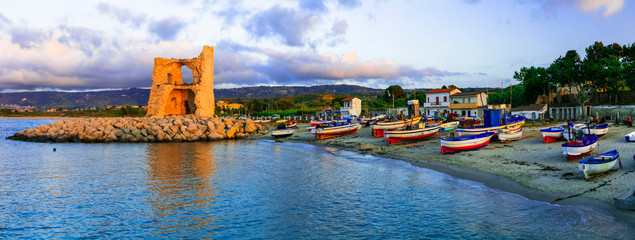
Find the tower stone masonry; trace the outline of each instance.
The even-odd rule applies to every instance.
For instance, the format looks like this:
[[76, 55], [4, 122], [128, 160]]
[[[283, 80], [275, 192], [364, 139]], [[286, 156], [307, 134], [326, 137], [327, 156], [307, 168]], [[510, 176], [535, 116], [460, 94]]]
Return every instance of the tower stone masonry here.
[[[198, 57], [190, 59], [180, 59], [154, 58], [155, 64], [153, 70], [151, 91], [148, 103], [148, 111], [146, 116], [151, 117], [162, 117], [167, 116], [190, 115], [192, 114], [198, 117], [213, 117], [215, 108], [213, 86], [214, 62], [214, 48], [211, 46], [204, 46], [202, 52]], [[184, 66], [190, 69], [193, 75], [193, 82], [184, 84], [181, 69]]]

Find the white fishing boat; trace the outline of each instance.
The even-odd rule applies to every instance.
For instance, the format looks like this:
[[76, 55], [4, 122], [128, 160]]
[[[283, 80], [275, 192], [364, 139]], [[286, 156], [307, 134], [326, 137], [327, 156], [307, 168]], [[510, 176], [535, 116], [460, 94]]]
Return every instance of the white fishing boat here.
[[440, 126], [427, 127], [423, 124], [418, 124], [419, 128], [407, 130], [406, 129], [400, 130], [389, 130], [385, 131], [384, 136], [388, 145], [402, 142], [407, 141], [413, 141], [422, 139], [430, 137], [435, 135], [438, 133]]
[[627, 142], [635, 142], [635, 132], [631, 132], [631, 133], [625, 135], [625, 138]]
[[359, 129], [360, 125], [359, 123], [353, 123], [351, 124], [342, 125], [336, 126], [330, 126], [326, 127], [322, 126], [315, 126], [315, 127], [311, 129], [311, 133], [314, 134], [316, 139], [325, 139], [354, 133]]
[[372, 135], [375, 137], [382, 137], [384, 133], [384, 130], [395, 130], [395, 129], [418, 124], [420, 122], [422, 118], [420, 117], [416, 117], [409, 119], [400, 121], [388, 122], [378, 122], [373, 125], [372, 126]]
[[499, 129], [498, 132], [498, 137], [501, 142], [506, 142], [511, 141], [518, 140], [522, 138], [522, 134], [523, 132], [522, 128], [517, 129], [513, 130], [507, 129]]
[[565, 137], [564, 136], [563, 134], [565, 130], [562, 125], [558, 127], [553, 127], [542, 129], [540, 131], [542, 135], [543, 142], [547, 143], [557, 141]]
[[291, 136], [295, 131], [295, 129], [279, 129], [277, 130], [273, 130], [271, 133], [272, 137], [277, 138], [281, 138]]
[[595, 135], [599, 137], [601, 137], [607, 133], [609, 128], [609, 125], [605, 123], [606, 124], [601, 124], [594, 126], [590, 127], [582, 128], [582, 132], [585, 134]]
[[592, 175], [601, 173], [606, 172], [614, 168], [616, 162], [619, 157], [617, 150], [613, 150], [608, 152], [602, 153], [579, 161], [579, 169], [585, 174], [585, 178], [589, 178], [591, 174]]
[[566, 155], [569, 160], [575, 159], [587, 154], [593, 151], [597, 147], [598, 137], [594, 135], [586, 135], [586, 136], [579, 138], [574, 141], [569, 141], [560, 145], [562, 146], [563, 154]]
[[449, 131], [455, 129], [455, 127], [459, 125], [459, 121], [452, 121], [454, 122], [449, 122], [441, 124], [441, 127], [439, 131]]

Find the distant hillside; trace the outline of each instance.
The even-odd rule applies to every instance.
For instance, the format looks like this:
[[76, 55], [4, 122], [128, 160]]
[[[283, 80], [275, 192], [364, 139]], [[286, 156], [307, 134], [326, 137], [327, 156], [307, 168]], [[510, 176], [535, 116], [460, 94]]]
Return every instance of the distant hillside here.
[[[92, 92], [32, 92], [0, 93], [0, 105], [8, 105], [31, 106], [41, 110], [61, 107], [67, 109], [83, 109], [95, 107], [103, 108], [105, 106], [130, 106], [135, 105], [142, 106], [147, 105], [150, 89], [144, 89], [130, 88], [132, 89]], [[299, 87], [286, 86], [270, 87], [266, 86], [225, 89], [214, 89], [215, 99], [232, 98], [255, 98], [284, 97], [318, 93], [347, 94], [361, 95], [381, 93], [383, 90], [350, 85], [320, 85], [322, 86]]]
[[322, 85], [318, 86], [284, 86], [270, 87], [266, 86], [225, 89], [215, 89], [215, 98], [262, 98], [295, 96], [309, 94], [323, 94], [327, 93], [332, 94], [342, 94], [361, 95], [382, 93], [384, 91], [380, 89], [375, 89], [353, 85]]

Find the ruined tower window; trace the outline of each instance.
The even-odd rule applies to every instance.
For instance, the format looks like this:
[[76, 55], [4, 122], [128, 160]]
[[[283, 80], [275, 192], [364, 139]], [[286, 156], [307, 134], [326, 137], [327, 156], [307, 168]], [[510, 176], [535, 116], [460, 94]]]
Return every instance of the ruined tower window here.
[[183, 65], [181, 68], [181, 69], [183, 84], [192, 84], [194, 83], [193, 78], [194, 78], [193, 75], [192, 70], [187, 67], [188, 66]]
[[172, 98], [171, 100], [173, 103], [176, 99], [177, 98]]
[[172, 74], [169, 74], [168, 72], [167, 77], [167, 83], [169, 84], [172, 77]]

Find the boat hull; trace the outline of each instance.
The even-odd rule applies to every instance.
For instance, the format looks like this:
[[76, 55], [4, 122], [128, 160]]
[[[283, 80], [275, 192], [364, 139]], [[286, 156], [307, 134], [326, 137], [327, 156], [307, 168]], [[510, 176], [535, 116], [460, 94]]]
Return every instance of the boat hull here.
[[514, 122], [499, 126], [485, 127], [477, 127], [461, 128], [457, 128], [456, 130], [460, 137], [461, 136], [465, 136], [476, 135], [486, 133], [494, 133], [494, 136], [496, 136], [498, 130], [501, 129], [517, 130], [518, 129], [524, 124], [524, 120], [520, 121]]
[[315, 139], [319, 139], [317, 140], [332, 138], [345, 135], [356, 133], [359, 128], [359, 124], [357, 123], [353, 123], [355, 124], [342, 125], [344, 126], [326, 127], [322, 128], [320, 127], [312, 128], [311, 133], [315, 135]]
[[582, 129], [582, 130], [584, 134], [591, 135], [595, 135], [599, 137], [601, 137], [605, 135], [608, 131], [608, 124], [601, 124], [593, 127], [585, 128]]
[[553, 127], [551, 128], [541, 129], [540, 131], [542, 135], [543, 141], [544, 143], [554, 142], [564, 138], [564, 128]]
[[588, 136], [582, 138], [582, 143], [569, 142], [562, 144], [563, 155], [566, 155], [569, 160], [577, 159], [593, 151], [597, 146], [597, 136]]
[[438, 125], [437, 127], [418, 129], [414, 130], [392, 131], [385, 131], [385, 138], [388, 145], [408, 141], [413, 141], [427, 138], [436, 135], [439, 130]]
[[449, 131], [455, 129], [459, 124], [458, 120], [453, 122], [450, 122], [442, 124], [441, 125], [441, 129], [440, 127], [439, 131]]
[[521, 129], [517, 129], [519, 130], [507, 131], [500, 131], [499, 130], [498, 137], [501, 142], [505, 142], [517, 140], [521, 139], [522, 137], [523, 130]]
[[610, 152], [599, 154], [589, 158], [584, 159], [580, 161], [579, 168], [584, 174], [586, 179], [593, 175], [601, 173], [606, 172], [614, 168], [616, 162], [619, 156], [616, 150]]
[[631, 133], [625, 135], [625, 140], [628, 142], [635, 142], [635, 132], [631, 132]]
[[402, 121], [390, 122], [378, 122], [373, 125], [372, 124], [372, 128], [371, 132], [374, 137], [383, 137], [384, 135], [384, 130], [396, 130], [394, 129], [405, 127], [409, 125], [413, 125], [418, 124], [421, 119], [421, 117], [417, 117], [415, 118]]
[[473, 150], [481, 148], [487, 146], [494, 134], [492, 133], [482, 133], [484, 134], [454, 138], [450, 137], [441, 139], [441, 150], [442, 154], [451, 154], [463, 151]]
[[277, 138], [281, 138], [288, 137], [294, 134], [294, 129], [283, 129], [281, 130], [273, 130], [271, 133], [272, 137]]

